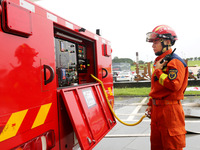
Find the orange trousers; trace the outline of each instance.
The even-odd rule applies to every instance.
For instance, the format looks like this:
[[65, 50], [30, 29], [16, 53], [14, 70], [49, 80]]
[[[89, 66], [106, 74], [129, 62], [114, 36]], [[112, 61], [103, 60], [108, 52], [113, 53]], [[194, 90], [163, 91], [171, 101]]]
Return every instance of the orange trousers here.
[[183, 109], [181, 104], [173, 104], [169, 105], [154, 105], [152, 106], [151, 115], [151, 138], [150, 136], [151, 144], [151, 150], [182, 150], [185, 145], [185, 136], [186, 132], [185, 127], [185, 117]]

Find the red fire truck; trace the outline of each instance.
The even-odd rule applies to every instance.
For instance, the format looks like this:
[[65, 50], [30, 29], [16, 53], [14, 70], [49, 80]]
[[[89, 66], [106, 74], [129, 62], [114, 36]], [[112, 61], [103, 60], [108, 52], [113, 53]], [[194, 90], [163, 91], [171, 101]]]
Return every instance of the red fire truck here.
[[38, 6], [31, 2], [23, 0], [2, 0], [0, 6], [0, 25], [0, 44], [0, 116], [0, 149], [5, 150], [10, 149], [21, 150], [23, 149], [28, 150], [65, 149], [69, 150], [82, 149], [91, 149], [115, 126], [116, 122], [106, 102], [102, 87], [91, 77], [91, 73], [104, 83], [106, 93], [111, 104], [114, 104], [113, 87], [113, 83], [111, 71], [111, 49], [110, 42], [103, 38], [98, 34], [94, 34], [85, 29], [66, 20]]

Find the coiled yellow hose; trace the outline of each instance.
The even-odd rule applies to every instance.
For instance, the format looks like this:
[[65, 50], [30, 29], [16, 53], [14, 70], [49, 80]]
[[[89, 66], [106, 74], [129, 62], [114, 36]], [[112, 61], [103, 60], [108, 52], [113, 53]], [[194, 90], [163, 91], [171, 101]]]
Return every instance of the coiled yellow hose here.
[[138, 125], [141, 121], [142, 123], [142, 120], [147, 116], [143, 115], [139, 121], [135, 123], [129, 124], [130, 123], [126, 123], [119, 119], [117, 115], [115, 113], [110, 103], [106, 92], [102, 81], [94, 76], [94, 75], [91, 74], [92, 78], [93, 78], [100, 83], [103, 90], [103, 92], [106, 98], [106, 100], [111, 111], [117, 120], [121, 123], [127, 126], [133, 126]]

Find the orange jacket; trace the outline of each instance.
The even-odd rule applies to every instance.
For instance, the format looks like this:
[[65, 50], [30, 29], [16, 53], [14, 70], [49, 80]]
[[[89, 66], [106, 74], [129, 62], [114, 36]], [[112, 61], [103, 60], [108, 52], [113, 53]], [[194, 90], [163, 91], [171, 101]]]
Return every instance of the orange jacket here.
[[[188, 83], [188, 69], [187, 65], [184, 61], [183, 59], [182, 59], [177, 55], [173, 53], [171, 61], [168, 62], [167, 66], [162, 69], [154, 69], [156, 67], [153, 67], [153, 75], [152, 73], [151, 84], [151, 90], [149, 94], [150, 97], [148, 105], [151, 105], [152, 103], [152, 97], [153, 99], [166, 100], [180, 100], [184, 98], [184, 93]], [[172, 48], [156, 58], [155, 61], [154, 66], [156, 62], [167, 55], [172, 53]]]

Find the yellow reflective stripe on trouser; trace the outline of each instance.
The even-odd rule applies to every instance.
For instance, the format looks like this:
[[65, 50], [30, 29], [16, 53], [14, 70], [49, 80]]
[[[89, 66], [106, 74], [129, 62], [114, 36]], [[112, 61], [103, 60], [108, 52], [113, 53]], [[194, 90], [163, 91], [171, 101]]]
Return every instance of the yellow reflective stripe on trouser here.
[[166, 74], [162, 73], [159, 79], [159, 83], [162, 85], [164, 85], [164, 80], [169, 76]]
[[3, 130], [0, 135], [0, 142], [15, 136], [17, 133], [28, 110], [29, 109], [21, 111], [14, 113], [13, 112], [9, 119]]
[[46, 104], [41, 106], [36, 118], [32, 126], [32, 129], [43, 124], [44, 124], [45, 121], [50, 108], [52, 104], [53, 103], [48, 103], [50, 104]]

